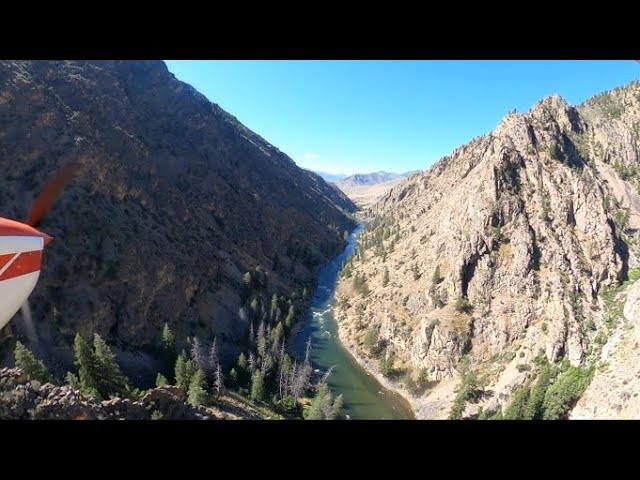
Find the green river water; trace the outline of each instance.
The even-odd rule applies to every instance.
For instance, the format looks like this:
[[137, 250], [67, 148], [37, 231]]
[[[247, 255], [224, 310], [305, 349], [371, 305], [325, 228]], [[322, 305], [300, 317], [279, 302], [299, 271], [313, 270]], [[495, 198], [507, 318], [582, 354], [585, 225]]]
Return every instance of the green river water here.
[[402, 397], [386, 389], [359, 365], [342, 345], [338, 337], [336, 320], [333, 315], [333, 301], [335, 287], [339, 273], [345, 262], [353, 252], [362, 226], [359, 226], [349, 237], [345, 250], [320, 270], [317, 287], [311, 300], [304, 328], [296, 340], [296, 347], [299, 353], [303, 353], [306, 340], [311, 336], [312, 350], [312, 361], [314, 369], [324, 372], [333, 366], [334, 368], [329, 379], [329, 387], [335, 395], [342, 394], [344, 399], [343, 413], [350, 419], [410, 419], [414, 418], [410, 407]]

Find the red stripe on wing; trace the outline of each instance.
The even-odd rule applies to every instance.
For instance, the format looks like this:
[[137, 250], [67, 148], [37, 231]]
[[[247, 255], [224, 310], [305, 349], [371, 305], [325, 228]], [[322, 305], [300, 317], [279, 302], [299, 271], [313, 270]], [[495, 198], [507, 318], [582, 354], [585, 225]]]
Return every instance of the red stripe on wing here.
[[2, 269], [15, 255], [15, 253], [10, 253], [12, 254], [6, 254], [0, 255], [0, 269]]
[[[34, 251], [21, 253], [5, 271], [0, 276], [0, 281], [6, 280], [20, 276], [40, 270], [42, 261], [42, 250], [38, 250]], [[0, 258], [0, 269], [8, 262], [8, 260], [4, 261], [7, 255], [2, 255]], [[9, 257], [12, 258], [16, 254], [10, 254]]]

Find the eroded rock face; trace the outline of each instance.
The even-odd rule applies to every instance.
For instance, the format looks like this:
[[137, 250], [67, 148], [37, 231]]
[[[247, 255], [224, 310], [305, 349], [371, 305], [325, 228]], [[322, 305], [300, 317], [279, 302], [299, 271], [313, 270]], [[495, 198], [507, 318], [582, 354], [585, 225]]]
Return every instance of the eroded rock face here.
[[[88, 337], [96, 332], [125, 348], [145, 347], [158, 340], [162, 324], [167, 321], [180, 338], [197, 333], [233, 343], [243, 336], [248, 325], [237, 317], [242, 273], [259, 265], [268, 275], [270, 289], [288, 292], [296, 281], [312, 281], [315, 266], [331, 258], [342, 247], [344, 231], [353, 225], [344, 213], [355, 207], [340, 191], [312, 173], [299, 168], [288, 157], [168, 71], [163, 62], [151, 61], [44, 62], [0, 61], [0, 167], [4, 173], [0, 199], [0, 214], [13, 218], [25, 218], [31, 201], [56, 170], [73, 159], [83, 164], [77, 178], [70, 184], [40, 228], [57, 239], [46, 252], [41, 279], [30, 301], [42, 342], [67, 346], [77, 331]], [[273, 270], [276, 255], [281, 265]]]
[[[391, 318], [395, 326], [380, 329], [380, 337], [390, 345], [403, 367], [426, 370], [433, 381], [455, 375], [455, 368], [463, 355], [468, 354], [473, 368], [489, 365], [506, 352], [518, 353], [519, 363], [543, 353], [551, 362], [565, 356], [574, 366], [583, 362], [592, 339], [603, 325], [600, 292], [625, 277], [634, 255], [627, 244], [635, 233], [627, 218], [638, 214], [635, 186], [621, 175], [619, 165], [640, 166], [640, 85], [635, 83], [611, 94], [616, 104], [622, 104], [625, 113], [611, 123], [601, 109], [589, 102], [575, 109], [556, 95], [542, 100], [525, 114], [508, 114], [491, 134], [475, 139], [443, 158], [426, 172], [415, 174], [385, 195], [372, 209], [372, 220], [362, 239], [370, 244], [352, 264], [353, 275], [364, 275], [371, 293], [365, 298], [352, 292], [350, 279], [343, 279], [337, 295], [348, 299], [337, 312], [343, 322], [356, 321], [361, 325], [382, 325]], [[372, 238], [384, 236], [384, 255]], [[342, 329], [343, 334], [362, 335], [364, 330]], [[389, 271], [389, 283], [383, 287], [384, 267]], [[612, 189], [612, 179], [625, 188]], [[500, 374], [491, 381], [501, 384]], [[606, 166], [608, 177], [601, 173]]]
[[210, 420], [232, 418], [243, 418], [241, 410], [232, 415], [211, 408], [199, 407], [195, 408], [186, 403], [186, 396], [179, 388], [172, 386], [163, 386], [150, 390], [138, 401], [122, 398], [117, 398], [101, 401], [86, 397], [68, 385], [60, 386], [49, 383], [43, 385], [28, 380], [20, 369], [2, 368], [0, 372], [0, 419], [9, 419], [24, 420], [28, 419], [65, 420], [147, 420], [154, 419], [177, 420]]

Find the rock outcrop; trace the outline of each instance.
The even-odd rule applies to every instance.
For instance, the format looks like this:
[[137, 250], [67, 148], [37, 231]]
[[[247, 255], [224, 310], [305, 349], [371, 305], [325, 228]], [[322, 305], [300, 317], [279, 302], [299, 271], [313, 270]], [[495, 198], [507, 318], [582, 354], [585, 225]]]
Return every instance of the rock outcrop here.
[[[268, 276], [268, 290], [286, 293], [314, 280], [315, 267], [332, 257], [343, 245], [344, 232], [354, 226], [347, 213], [356, 208], [346, 196], [315, 174], [299, 168], [284, 154], [188, 85], [177, 80], [161, 61], [0, 61], [0, 167], [4, 173], [0, 197], [1, 216], [24, 219], [31, 202], [53, 172], [73, 159], [83, 166], [40, 228], [56, 238], [46, 253], [41, 279], [30, 301], [41, 341], [62, 351], [58, 359], [68, 363], [68, 346], [77, 331], [87, 337], [97, 332], [122, 351], [145, 348], [157, 342], [163, 322], [167, 322], [181, 339], [197, 333], [233, 346], [247, 331], [247, 322], [238, 316], [243, 272], [260, 267]], [[11, 325], [20, 332], [20, 321]]]
[[185, 393], [175, 386], [163, 386], [152, 389], [143, 394], [139, 400], [132, 400], [125, 398], [116, 398], [100, 401], [85, 396], [68, 385], [41, 384], [35, 381], [29, 381], [21, 370], [14, 368], [1, 368], [0, 373], [0, 419], [19, 420], [178, 420], [264, 419], [268, 418], [264, 413], [250, 406], [242, 399], [224, 395], [217, 400], [214, 407], [193, 407], [187, 403]]
[[[432, 383], [457, 377], [462, 357], [468, 358], [471, 369], [482, 375], [485, 385], [482, 405], [506, 406], [514, 389], [529, 377], [527, 373], [535, 357], [543, 357], [553, 363], [565, 358], [574, 366], [586, 365], [595, 337], [608, 332], [601, 294], [626, 279], [630, 268], [637, 266], [636, 237], [640, 207], [638, 194], [640, 159], [640, 85], [636, 82], [574, 107], [556, 95], [542, 100], [525, 114], [509, 113], [491, 134], [472, 140], [422, 173], [418, 173], [393, 188], [371, 208], [371, 221], [362, 237], [359, 254], [354, 257], [340, 286], [338, 316], [342, 335], [358, 342], [366, 355], [365, 338], [373, 330], [398, 369], [415, 377], [421, 370]], [[438, 396], [437, 385], [414, 403], [419, 415], [430, 416], [429, 396]], [[353, 277], [364, 279], [371, 294], [353, 288]]]

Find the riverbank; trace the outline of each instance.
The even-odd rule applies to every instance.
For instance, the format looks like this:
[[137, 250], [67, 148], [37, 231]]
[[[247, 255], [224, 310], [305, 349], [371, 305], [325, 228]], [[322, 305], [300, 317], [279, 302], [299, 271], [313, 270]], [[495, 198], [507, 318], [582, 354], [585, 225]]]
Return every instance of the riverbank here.
[[360, 354], [358, 349], [351, 340], [347, 338], [344, 331], [344, 327], [334, 313], [335, 320], [338, 327], [338, 340], [344, 349], [349, 353], [352, 358], [367, 374], [371, 376], [386, 389], [395, 393], [401, 397], [406, 402], [407, 406], [413, 414], [414, 419], [418, 418], [416, 414], [418, 404], [420, 399], [411, 394], [408, 390], [384, 377], [378, 369], [376, 364], [370, 359]]
[[363, 229], [361, 225], [349, 236], [345, 250], [319, 271], [317, 286], [312, 296], [302, 329], [296, 338], [296, 351], [300, 355], [304, 355], [306, 341], [310, 338], [312, 347], [311, 358], [313, 366], [319, 373], [333, 370], [327, 382], [333, 394], [343, 396], [343, 410], [346, 418], [357, 419], [415, 419], [413, 411], [404, 398], [387, 389], [361, 366], [340, 341], [338, 331], [338, 325], [333, 315], [334, 309], [334, 294], [339, 274], [345, 262], [354, 251], [358, 234]]
[[415, 420], [447, 420], [451, 406], [451, 400], [454, 396], [457, 380], [453, 378], [442, 380], [432, 389], [422, 396], [418, 397], [414, 395], [400, 383], [392, 381], [382, 375], [376, 362], [363, 354], [355, 343], [348, 335], [345, 323], [340, 321], [341, 314], [337, 308], [334, 315], [337, 326], [337, 332], [341, 346], [347, 351], [353, 360], [366, 372], [387, 390], [402, 398], [412, 412]]

